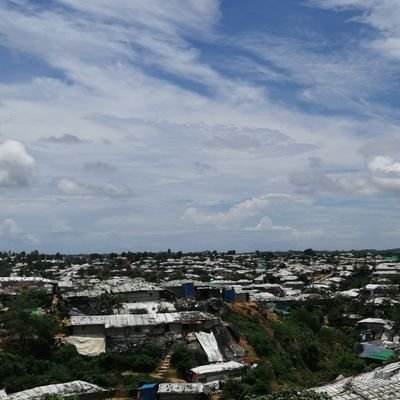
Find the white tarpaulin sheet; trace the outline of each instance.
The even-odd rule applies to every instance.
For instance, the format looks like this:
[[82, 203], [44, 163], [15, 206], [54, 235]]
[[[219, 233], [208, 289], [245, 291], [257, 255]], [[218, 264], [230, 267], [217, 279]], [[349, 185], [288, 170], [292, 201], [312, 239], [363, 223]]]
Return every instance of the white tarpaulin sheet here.
[[64, 338], [64, 341], [75, 346], [79, 354], [87, 356], [96, 356], [106, 351], [105, 337], [104, 335], [94, 336], [74, 336], [76, 335]]
[[83, 381], [74, 381], [61, 384], [55, 384], [43, 386], [38, 387], [15, 393], [9, 395], [9, 400], [39, 400], [43, 399], [47, 396], [51, 395], [63, 398], [67, 398], [70, 396], [75, 396], [79, 397], [79, 395], [84, 394], [105, 392], [106, 390], [96, 385]]
[[224, 361], [223, 357], [220, 351], [215, 337], [213, 333], [200, 332], [195, 334], [200, 344], [207, 355], [209, 363], [210, 362], [220, 362]]

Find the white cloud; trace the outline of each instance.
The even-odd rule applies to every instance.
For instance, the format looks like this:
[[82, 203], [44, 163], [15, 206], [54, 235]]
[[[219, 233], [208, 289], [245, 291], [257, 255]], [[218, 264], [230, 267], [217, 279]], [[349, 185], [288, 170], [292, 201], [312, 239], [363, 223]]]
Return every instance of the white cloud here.
[[8, 140], [0, 144], [0, 186], [11, 187], [29, 186], [32, 182], [35, 174], [35, 160], [27, 151], [22, 143], [14, 140]]
[[371, 172], [371, 181], [382, 191], [391, 191], [398, 192], [400, 189], [400, 162], [389, 156], [378, 155], [369, 160], [368, 167]]
[[[256, 192], [292, 192], [286, 178], [294, 173], [303, 174], [300, 186], [317, 199], [323, 193], [335, 200], [355, 192], [362, 196], [371, 193], [389, 193], [394, 182], [375, 182], [373, 177], [384, 178], [365, 167], [366, 161], [378, 155], [398, 156], [387, 151], [372, 152], [367, 157], [357, 151], [366, 140], [383, 132], [398, 137], [395, 116], [377, 106], [370, 107], [364, 97], [397, 84], [383, 57], [371, 57], [371, 51], [353, 47], [353, 39], [343, 48], [332, 52], [326, 38], [312, 37], [308, 40], [290, 40], [286, 37], [271, 37], [265, 32], [233, 33], [228, 39], [218, 27], [225, 23], [217, 0], [134, 1], [126, 0], [54, 0], [55, 7], [29, 0], [0, 1], [0, 44], [13, 52], [13, 64], [38, 65], [20, 79], [0, 81], [0, 113], [1, 135], [24, 143], [36, 160], [24, 169], [29, 179], [21, 182], [32, 182], [36, 164], [41, 174], [30, 191], [2, 190], [1, 208], [17, 221], [24, 215], [23, 227], [46, 238], [40, 227], [43, 218], [49, 219], [49, 226], [61, 231], [74, 227], [74, 238], [57, 242], [50, 234], [47, 238], [55, 250], [74, 247], [74, 251], [87, 251], [90, 244], [89, 233], [98, 231], [99, 214], [106, 224], [100, 228], [112, 233], [114, 241], [108, 238], [101, 243], [110, 250], [124, 242], [128, 248], [147, 241], [162, 245], [171, 242], [173, 233], [181, 230], [186, 232], [175, 242], [193, 249], [195, 243], [227, 244], [234, 236], [242, 248], [254, 248], [253, 238], [271, 225], [268, 219], [257, 222], [268, 207], [268, 214], [273, 221], [288, 210], [283, 200], [292, 202], [290, 226], [299, 226], [300, 210], [311, 217], [316, 208], [312, 202], [300, 204], [301, 197], [250, 196]], [[291, 237], [293, 245], [304, 232], [290, 227], [273, 225], [271, 237]], [[339, 217], [335, 223], [344, 222], [339, 211], [328, 209], [312, 222], [318, 228], [325, 218]], [[83, 146], [50, 146], [42, 138], [50, 138], [54, 143], [83, 141]], [[130, 188], [138, 188], [140, 195], [132, 202], [115, 200], [133, 195]], [[144, 234], [140, 241], [134, 243], [127, 240], [135, 230]], [[246, 238], [238, 238], [247, 226], [259, 227], [254, 233], [246, 232]], [[304, 99], [317, 103], [319, 107], [303, 109]], [[318, 113], [321, 106], [334, 108], [334, 114]], [[355, 109], [369, 118], [355, 118], [350, 112]], [[286, 86], [282, 96], [273, 97], [280, 85]], [[21, 180], [11, 179], [6, 186], [16, 186]], [[332, 164], [344, 171], [328, 171]], [[230, 56], [241, 64], [229, 64]], [[125, 230], [121, 233], [121, 221], [125, 221]], [[271, 79], [278, 88], [269, 88]], [[102, 162], [84, 163], [94, 158]], [[54, 180], [55, 175], [68, 178]]]
[[58, 137], [56, 136], [52, 136], [42, 139], [46, 141], [50, 143], [61, 144], [77, 144], [82, 143], [82, 140], [78, 139], [80, 138], [75, 135], [69, 134], [62, 134], [64, 135]]
[[380, 189], [383, 191], [399, 191], [400, 189], [400, 179], [396, 178], [381, 177], [377, 176], [373, 176], [371, 179], [374, 184]]
[[[360, 152], [364, 155], [367, 168], [365, 170], [349, 171], [336, 171], [333, 173], [324, 172], [323, 168], [323, 164], [317, 165], [311, 165], [311, 171], [294, 174], [290, 176], [290, 182], [297, 188], [300, 193], [330, 193], [365, 196], [372, 196], [376, 195], [389, 194], [400, 190], [400, 162], [390, 155], [383, 155], [378, 153], [383, 150], [392, 153], [397, 153], [398, 143], [394, 138], [383, 138], [383, 140], [375, 142], [375, 148], [373, 143], [369, 143], [361, 148]], [[374, 148], [378, 154], [374, 155]]]
[[35, 244], [39, 243], [38, 239], [34, 236], [25, 232], [20, 227], [12, 218], [7, 218], [0, 222], [0, 236], [5, 243], [17, 244]]
[[253, 216], [255, 215], [267, 206], [269, 199], [268, 195], [256, 197], [246, 200], [235, 205], [230, 208], [225, 212], [221, 212], [209, 213], [201, 211], [196, 208], [190, 207], [185, 210], [183, 218], [191, 220], [197, 224], [225, 224]]
[[260, 231], [272, 231], [274, 227], [271, 218], [267, 216], [264, 216], [255, 227], [251, 228], [247, 228], [247, 230]]
[[268, 216], [263, 216], [260, 220], [256, 226], [246, 228], [247, 231], [262, 232], [274, 232], [279, 234], [288, 235], [289, 237], [293, 237], [299, 240], [306, 240], [319, 237], [322, 235], [322, 231], [320, 229], [310, 230], [299, 230], [288, 226], [284, 226], [274, 225], [270, 217]]
[[290, 182], [296, 187], [299, 193], [310, 194], [331, 194], [333, 193], [337, 195], [343, 194], [347, 195], [370, 196], [378, 194], [380, 190], [367, 172], [363, 173], [356, 172], [328, 174], [321, 171], [317, 171], [315, 172], [308, 172], [292, 174], [289, 178]]
[[366, 114], [376, 114], [379, 110], [369, 104], [370, 97], [382, 89], [382, 82], [390, 83], [397, 73], [397, 69], [389, 65], [365, 50], [364, 46], [344, 46], [341, 52], [330, 52], [327, 48], [330, 42], [321, 41], [321, 38], [301, 39], [268, 35], [247, 34], [237, 40], [238, 45], [251, 54], [273, 66], [279, 71], [283, 71], [286, 79], [299, 85], [296, 95], [299, 100], [342, 111], [350, 109], [355, 112]]
[[54, 221], [51, 228], [51, 232], [54, 233], [68, 233], [73, 232], [73, 228], [70, 225], [68, 221], [64, 219], [59, 219], [61, 220]]
[[391, 174], [400, 175], [400, 162], [393, 159], [392, 157], [388, 156], [379, 155], [370, 160], [368, 164], [369, 169], [374, 173], [383, 174]]
[[131, 189], [127, 186], [122, 184], [116, 183], [108, 183], [102, 186], [98, 185], [93, 185], [81, 183], [74, 180], [66, 178], [63, 178], [56, 181], [56, 187], [60, 193], [69, 196], [81, 196], [85, 197], [102, 196], [117, 198], [127, 197], [132, 195]]
[[1, 222], [0, 227], [0, 232], [4, 235], [8, 236], [9, 235], [14, 235], [22, 233], [22, 231], [13, 219], [5, 219]]
[[227, 224], [237, 222], [257, 215], [269, 205], [271, 201], [276, 201], [303, 202], [307, 200], [304, 197], [294, 196], [288, 194], [274, 193], [267, 194], [255, 197], [245, 200], [232, 206], [226, 212], [206, 212], [194, 207], [187, 208], [184, 213], [183, 219], [190, 220], [199, 225], [204, 224], [226, 225]]
[[377, 50], [388, 57], [400, 60], [400, 29], [399, 25], [400, 15], [400, 3], [396, 0], [312, 0], [311, 3], [323, 8], [330, 8], [338, 11], [351, 9], [361, 11], [358, 16], [353, 18], [353, 20], [369, 25], [375, 29], [380, 33], [379, 37], [365, 42], [366, 46]]
[[94, 161], [92, 162], [86, 162], [83, 167], [83, 170], [86, 172], [95, 174], [104, 175], [115, 173], [118, 169], [109, 163], [101, 161]]

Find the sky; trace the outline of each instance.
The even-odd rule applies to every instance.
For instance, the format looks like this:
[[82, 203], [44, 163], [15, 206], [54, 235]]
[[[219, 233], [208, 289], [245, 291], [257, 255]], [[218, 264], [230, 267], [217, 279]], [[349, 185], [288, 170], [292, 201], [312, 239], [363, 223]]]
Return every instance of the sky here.
[[340, 249], [389, 248], [400, 247], [400, 110], [400, 1], [393, 0], [1, 0], [0, 5], [0, 249], [71, 253], [139, 251], [265, 250]]

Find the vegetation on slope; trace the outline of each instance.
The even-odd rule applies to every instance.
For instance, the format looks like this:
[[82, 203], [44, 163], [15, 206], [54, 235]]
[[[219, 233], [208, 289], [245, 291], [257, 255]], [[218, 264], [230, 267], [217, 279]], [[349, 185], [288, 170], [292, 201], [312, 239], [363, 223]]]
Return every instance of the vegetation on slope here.
[[160, 347], [150, 344], [140, 346], [140, 351], [134, 348], [120, 353], [110, 353], [102, 354], [96, 357], [84, 357], [78, 354], [74, 346], [70, 345], [63, 346], [57, 345], [54, 335], [60, 327], [53, 315], [44, 313], [51, 307], [51, 296], [41, 291], [27, 291], [8, 302], [9, 310], [0, 314], [0, 323], [2, 327], [0, 361], [0, 387], [11, 393], [38, 386], [75, 380], [83, 380], [109, 388], [114, 387], [122, 381], [127, 386], [134, 388], [150, 379], [149, 376], [123, 377], [121, 372], [128, 371], [142, 373], [149, 373], [156, 369], [164, 352]]
[[[278, 318], [268, 310], [253, 303], [246, 303], [245, 305], [235, 304], [225, 309], [222, 318], [238, 328], [259, 360], [257, 368], [250, 369], [243, 377], [242, 382], [230, 381], [225, 384], [223, 399], [243, 399], [247, 396], [262, 396], [284, 387], [304, 386], [310, 387], [330, 381], [341, 374], [349, 375], [361, 372], [366, 368], [365, 362], [358, 357], [354, 344], [357, 340], [355, 331], [323, 326], [324, 315], [318, 311], [312, 312], [305, 308], [292, 311], [290, 315]], [[149, 373], [155, 370], [164, 354], [161, 348], [150, 344], [142, 345], [139, 351], [133, 349], [120, 353], [109, 353], [90, 358], [79, 355], [73, 346], [58, 346], [54, 338], [54, 333], [60, 330], [60, 325], [54, 316], [47, 312], [51, 307], [51, 296], [42, 291], [28, 291], [5, 302], [9, 310], [0, 314], [0, 385], [10, 393], [37, 386], [80, 379], [107, 387], [124, 386], [135, 388], [140, 384], [150, 380], [149, 376], [139, 374]], [[177, 345], [174, 350], [171, 362], [183, 376], [187, 369], [203, 363], [201, 355], [193, 353], [184, 346]], [[328, 317], [338, 326], [333, 313], [336, 308], [328, 307]], [[131, 371], [131, 375], [123, 375], [127, 371]], [[337, 309], [337, 314], [341, 314], [341, 310]]]
[[323, 326], [322, 317], [305, 309], [299, 309], [292, 312], [289, 316], [278, 319], [271, 318], [271, 314], [254, 304], [247, 307], [235, 305], [225, 310], [223, 319], [238, 327], [259, 356], [261, 361], [257, 368], [251, 370], [243, 377], [242, 382], [229, 382], [225, 385], [224, 399], [242, 399], [244, 394], [256, 394], [261, 395], [283, 386], [302, 386], [309, 387], [333, 380], [340, 374], [349, 375], [362, 372], [366, 367], [365, 362], [358, 357], [354, 346], [355, 338], [335, 328]]

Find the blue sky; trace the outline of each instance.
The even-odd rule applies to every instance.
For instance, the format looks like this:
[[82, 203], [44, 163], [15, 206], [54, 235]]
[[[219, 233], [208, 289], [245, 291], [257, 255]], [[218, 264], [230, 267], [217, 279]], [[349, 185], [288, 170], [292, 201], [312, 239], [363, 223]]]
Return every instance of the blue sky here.
[[5, 0], [0, 3], [0, 237], [1, 249], [76, 252], [172, 249], [176, 250], [235, 249], [242, 251], [261, 249], [279, 250], [312, 248], [325, 249], [379, 248], [399, 247], [400, 139], [399, 119], [400, 3], [396, 0], [191, 0], [90, 0]]

